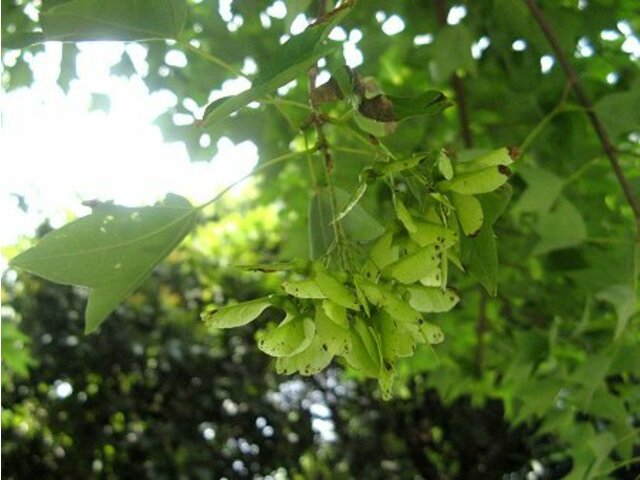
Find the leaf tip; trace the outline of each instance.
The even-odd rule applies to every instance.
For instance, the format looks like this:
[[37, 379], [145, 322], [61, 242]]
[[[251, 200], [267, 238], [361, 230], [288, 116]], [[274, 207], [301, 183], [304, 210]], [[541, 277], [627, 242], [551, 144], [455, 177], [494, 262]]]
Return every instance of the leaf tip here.
[[97, 319], [93, 318], [88, 315], [85, 316], [84, 334], [87, 335], [94, 333], [98, 328], [100, 325], [104, 320], [104, 318], [102, 319]]

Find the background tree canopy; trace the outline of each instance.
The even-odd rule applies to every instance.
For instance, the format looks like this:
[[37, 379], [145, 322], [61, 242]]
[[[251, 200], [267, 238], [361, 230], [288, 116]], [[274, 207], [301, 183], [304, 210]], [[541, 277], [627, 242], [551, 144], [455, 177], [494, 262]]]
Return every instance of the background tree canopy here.
[[[36, 235], [43, 240], [3, 248], [13, 267], [4, 273], [2, 291], [2, 467], [7, 478], [225, 478], [632, 479], [640, 476], [640, 341], [637, 279], [640, 266], [640, 40], [640, 8], [635, 0], [538, 1], [518, 0], [359, 2], [111, 1], [82, 0], [31, 2], [3, 1], [3, 88], [9, 92], [32, 84], [31, 58], [47, 42], [63, 42], [58, 84], [66, 91], [75, 77], [78, 42], [104, 40], [128, 42], [111, 75], [142, 78], [151, 91], [171, 92], [178, 101], [155, 120], [167, 142], [183, 142], [193, 162], [211, 160], [222, 138], [254, 142], [260, 154], [253, 181], [240, 201], [224, 197], [225, 190], [200, 207], [172, 193], [153, 206], [130, 208], [99, 202], [90, 204], [93, 213], [54, 232], [45, 224]], [[96, 91], [91, 106], [108, 110], [108, 98]], [[69, 286], [55, 285], [21, 271], [28, 271]]]

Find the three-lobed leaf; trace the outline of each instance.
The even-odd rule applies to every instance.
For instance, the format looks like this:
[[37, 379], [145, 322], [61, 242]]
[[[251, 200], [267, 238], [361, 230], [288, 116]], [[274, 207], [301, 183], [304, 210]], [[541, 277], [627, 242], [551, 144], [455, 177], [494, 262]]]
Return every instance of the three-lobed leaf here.
[[350, 11], [351, 3], [347, 1], [342, 7], [338, 7], [328, 21], [315, 24], [310, 26], [301, 34], [293, 37], [279, 48], [276, 54], [270, 61], [262, 66], [262, 71], [256, 76], [251, 89], [234, 96], [225, 97], [215, 101], [206, 107], [200, 126], [207, 127], [233, 113], [246, 105], [263, 97], [270, 92], [306, 73], [319, 59], [328, 55], [333, 49], [333, 45], [323, 44], [324, 40], [333, 27]]
[[33, 42], [50, 40], [59, 41], [75, 41], [112, 40], [127, 41], [161, 39], [178, 39], [186, 22], [187, 8], [187, 0], [111, 0], [107, 2], [100, 0], [73, 0], [58, 4], [41, 12], [40, 17], [42, 37], [33, 37]]
[[38, 244], [11, 260], [10, 265], [30, 272], [57, 283], [77, 285], [91, 288], [86, 313], [86, 332], [93, 332], [126, 296], [143, 282], [153, 268], [171, 252], [193, 228], [198, 212], [185, 198], [169, 194], [162, 203], [148, 207], [132, 208], [113, 205], [104, 205], [94, 209], [92, 214], [72, 222], [42, 238]]
[[536, 232], [541, 236], [540, 241], [534, 246], [533, 254], [543, 254], [550, 251], [573, 247], [581, 244], [587, 237], [587, 228], [582, 215], [578, 209], [569, 201], [565, 197], [560, 197], [554, 208], [540, 217], [536, 227]]

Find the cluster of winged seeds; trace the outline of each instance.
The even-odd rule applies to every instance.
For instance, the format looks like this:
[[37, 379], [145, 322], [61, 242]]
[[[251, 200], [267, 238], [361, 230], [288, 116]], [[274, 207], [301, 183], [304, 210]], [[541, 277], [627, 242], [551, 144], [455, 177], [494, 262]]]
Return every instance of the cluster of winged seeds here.
[[377, 181], [385, 181], [391, 186], [395, 217], [387, 226], [382, 234], [359, 250], [357, 266], [343, 265], [331, 258], [333, 249], [323, 257], [290, 271], [280, 293], [203, 313], [204, 320], [215, 329], [237, 327], [264, 317], [262, 313], [271, 308], [281, 311], [279, 323], [269, 322], [256, 335], [259, 349], [276, 359], [278, 373], [312, 375], [326, 368], [334, 357], [342, 357], [348, 366], [365, 376], [377, 379], [384, 397], [390, 398], [399, 358], [411, 356], [420, 345], [438, 344], [444, 340], [443, 330], [432, 321], [434, 314], [451, 310], [460, 300], [459, 293], [448, 285], [450, 264], [465, 272], [465, 252], [461, 241], [464, 237], [472, 239], [484, 228], [489, 228], [504, 208], [504, 203], [495, 199], [510, 197], [510, 189], [506, 182], [510, 174], [508, 166], [513, 161], [509, 149], [503, 148], [464, 162], [455, 162], [441, 151], [397, 161], [378, 164], [365, 168], [360, 176], [361, 183], [341, 212], [337, 212], [333, 221], [341, 221], [359, 200], [367, 186]]

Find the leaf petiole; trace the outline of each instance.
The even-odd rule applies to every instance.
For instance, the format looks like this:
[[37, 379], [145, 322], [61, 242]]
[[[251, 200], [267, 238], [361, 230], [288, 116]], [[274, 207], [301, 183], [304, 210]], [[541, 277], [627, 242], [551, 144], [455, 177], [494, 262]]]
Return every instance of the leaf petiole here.
[[314, 146], [306, 150], [295, 152], [290, 152], [274, 158], [264, 163], [226, 187], [210, 200], [196, 207], [197, 210], [202, 210], [217, 201], [234, 187], [243, 181], [252, 176], [263, 171], [272, 166], [295, 157], [306, 155], [313, 153], [318, 149]]

